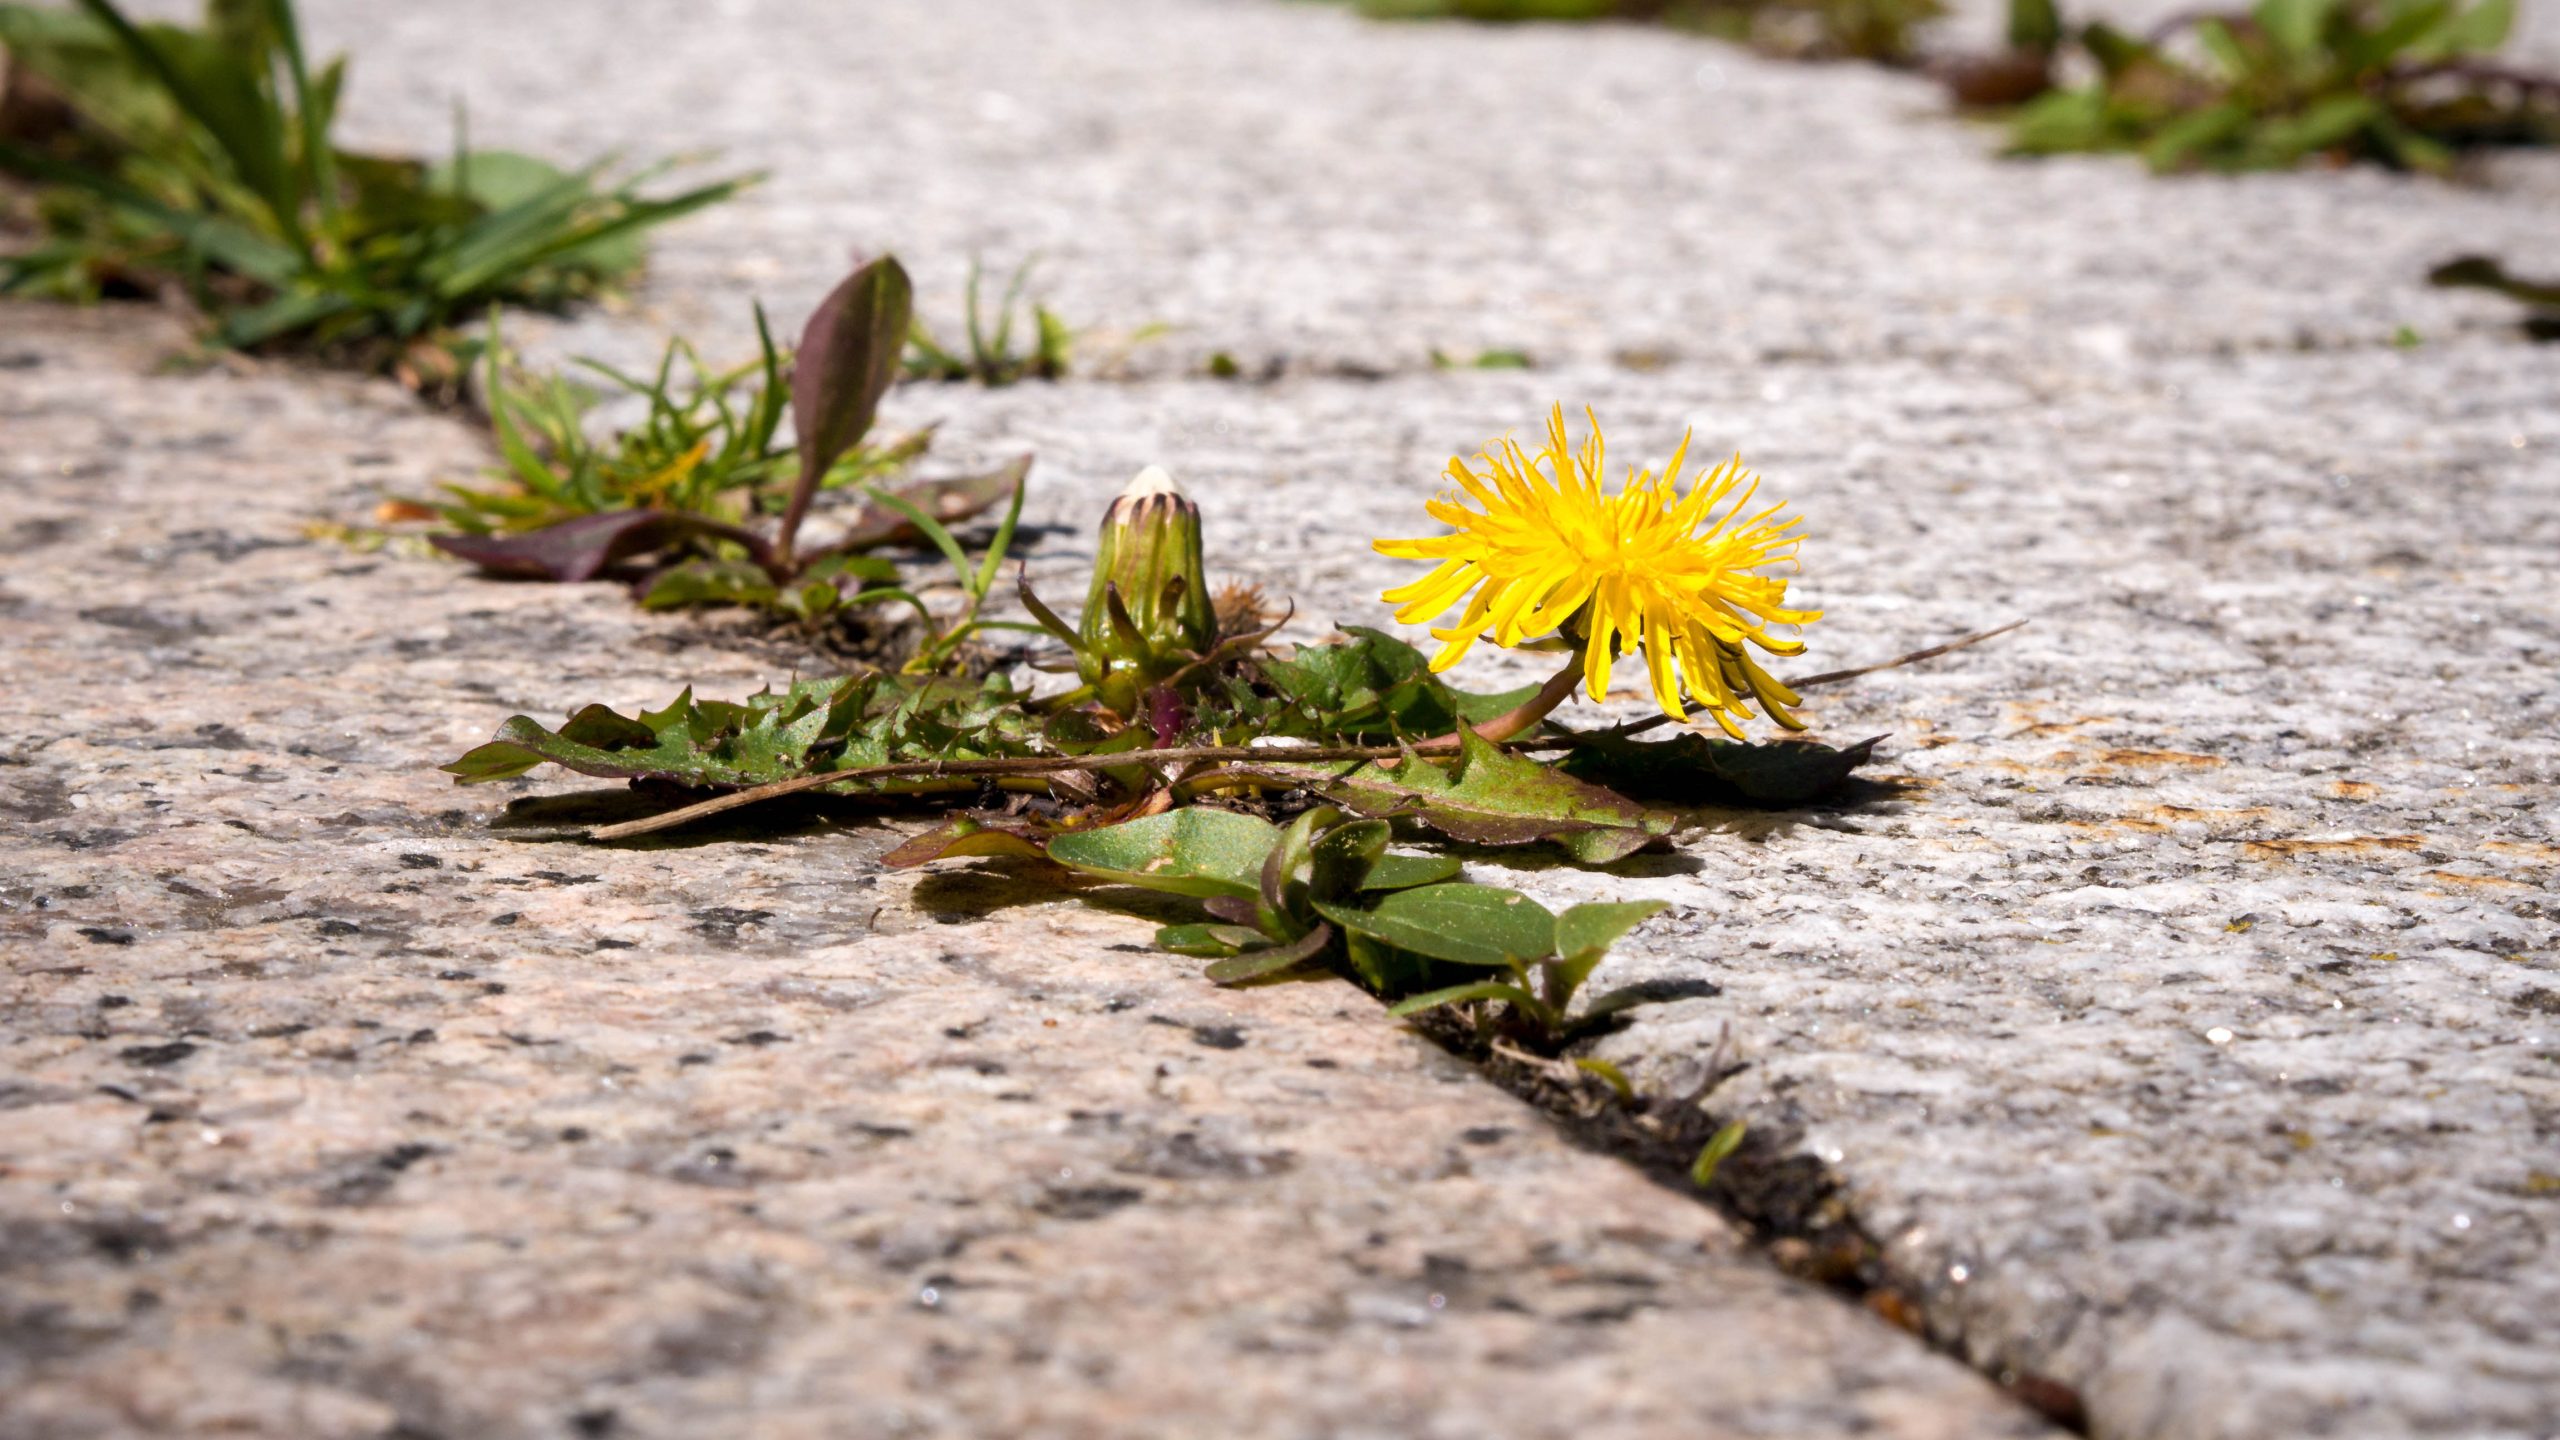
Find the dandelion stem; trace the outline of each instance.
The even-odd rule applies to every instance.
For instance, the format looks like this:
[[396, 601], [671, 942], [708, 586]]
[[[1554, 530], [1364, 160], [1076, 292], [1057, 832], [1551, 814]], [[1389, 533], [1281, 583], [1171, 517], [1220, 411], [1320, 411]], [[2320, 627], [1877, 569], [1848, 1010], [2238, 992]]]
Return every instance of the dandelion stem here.
[[[1584, 672], [1583, 655], [1578, 651], [1528, 700], [1508, 712], [1470, 726], [1478, 737], [1496, 744], [1515, 738], [1536, 726], [1573, 693]], [[1411, 748], [1420, 753], [1446, 752], [1461, 747], [1460, 732], [1453, 732], [1414, 744]]]

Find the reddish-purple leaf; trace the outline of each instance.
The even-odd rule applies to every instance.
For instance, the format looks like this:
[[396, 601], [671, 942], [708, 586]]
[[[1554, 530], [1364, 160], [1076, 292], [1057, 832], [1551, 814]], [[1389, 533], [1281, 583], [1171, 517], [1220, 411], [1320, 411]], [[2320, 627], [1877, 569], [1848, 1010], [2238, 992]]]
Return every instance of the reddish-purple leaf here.
[[789, 557], [800, 521], [824, 474], [871, 426], [880, 400], [896, 377], [910, 327], [912, 292], [908, 277], [894, 257], [884, 256], [858, 268], [823, 299], [808, 321], [794, 358], [791, 401], [801, 471], [782, 523], [777, 549]]
[[734, 540], [760, 555], [764, 544], [750, 533], [698, 516], [662, 510], [632, 509], [580, 517], [528, 532], [510, 535], [445, 534], [429, 537], [438, 548], [498, 575], [565, 582], [590, 580], [620, 561], [655, 552], [690, 539], [712, 537]]

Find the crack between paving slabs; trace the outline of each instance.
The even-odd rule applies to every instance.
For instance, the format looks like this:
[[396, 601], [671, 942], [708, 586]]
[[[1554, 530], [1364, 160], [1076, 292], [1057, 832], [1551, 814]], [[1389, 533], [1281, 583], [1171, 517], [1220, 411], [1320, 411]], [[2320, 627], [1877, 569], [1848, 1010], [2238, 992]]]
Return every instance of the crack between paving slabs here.
[[1684, 1202], [1706, 1204], [1732, 1223], [1748, 1245], [1790, 1278], [1826, 1289], [1986, 1378], [2025, 1409], [2071, 1435], [2090, 1434], [2083, 1402], [2073, 1386], [2010, 1362], [2001, 1343], [1980, 1359], [1969, 1353], [1964, 1332], [1937, 1333], [1928, 1323], [1911, 1276], [1900, 1272], [1851, 1206], [1845, 1183], [1835, 1170], [1797, 1144], [1803, 1127], [1792, 1117], [1757, 1117], [1703, 1191], [1692, 1182], [1692, 1167], [1702, 1148], [1729, 1122], [1747, 1117], [1707, 1109], [1712, 1092], [1748, 1066], [1733, 1059], [1725, 1041], [1698, 1067], [1683, 1099], [1642, 1092], [1625, 1100], [1565, 1059], [1549, 1060], [1501, 1044], [1447, 1010], [1410, 1017], [1405, 1026], [1544, 1114], [1564, 1139], [1578, 1148], [1628, 1164]]

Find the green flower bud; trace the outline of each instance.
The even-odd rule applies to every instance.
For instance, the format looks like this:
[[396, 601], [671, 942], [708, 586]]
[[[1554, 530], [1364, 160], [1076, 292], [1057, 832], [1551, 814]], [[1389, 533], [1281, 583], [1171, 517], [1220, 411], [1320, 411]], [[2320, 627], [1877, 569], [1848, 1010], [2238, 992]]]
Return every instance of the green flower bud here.
[[1079, 674], [1115, 712], [1128, 716], [1138, 696], [1214, 646], [1217, 624], [1205, 572], [1199, 509], [1161, 467], [1150, 466], [1138, 475], [1108, 509], [1101, 524], [1090, 588], [1079, 626]]

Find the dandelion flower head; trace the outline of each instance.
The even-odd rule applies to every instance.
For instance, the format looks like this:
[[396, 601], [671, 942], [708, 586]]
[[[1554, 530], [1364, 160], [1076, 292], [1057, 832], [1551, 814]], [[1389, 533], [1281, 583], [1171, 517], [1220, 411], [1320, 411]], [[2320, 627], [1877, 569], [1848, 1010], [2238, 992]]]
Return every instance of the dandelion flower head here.
[[1595, 414], [1581, 447], [1571, 446], [1561, 405], [1552, 409], [1545, 448], [1533, 457], [1506, 436], [1475, 459], [1452, 459], [1446, 475], [1456, 485], [1425, 506], [1454, 532], [1444, 536], [1374, 541], [1377, 552], [1436, 563], [1428, 575], [1384, 594], [1401, 624], [1421, 623], [1466, 602], [1457, 622], [1430, 631], [1442, 644], [1430, 668], [1446, 671], [1481, 638], [1512, 647], [1560, 633], [1582, 647], [1586, 688], [1595, 701], [1604, 698], [1612, 662], [1621, 651], [1642, 652], [1656, 702], [1672, 719], [1686, 721], [1692, 702], [1738, 739], [1753, 700], [1788, 729], [1803, 726], [1787, 709], [1800, 698], [1758, 666], [1745, 646], [1784, 656], [1801, 652], [1801, 642], [1772, 635], [1767, 627], [1806, 625], [1822, 613], [1785, 608], [1786, 578], [1763, 572], [1794, 564], [1799, 518], [1781, 518], [1783, 503], [1751, 511], [1759, 481], [1734, 458], [1680, 485], [1690, 438], [1684, 438], [1662, 471], [1633, 470], [1614, 494], [1604, 491], [1604, 442]]

